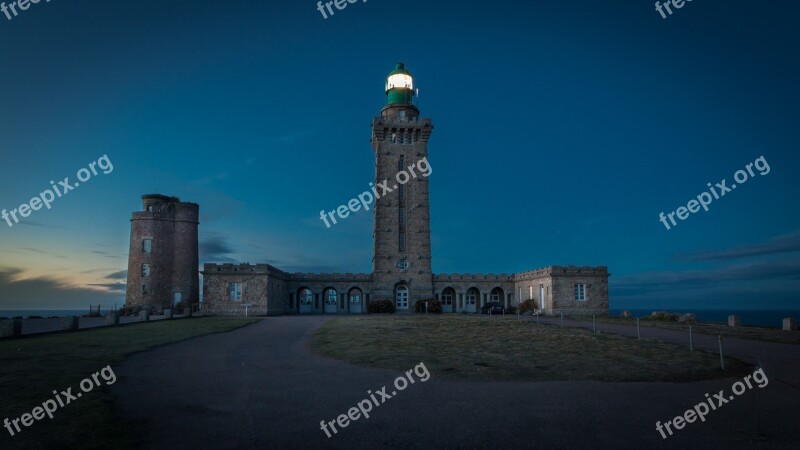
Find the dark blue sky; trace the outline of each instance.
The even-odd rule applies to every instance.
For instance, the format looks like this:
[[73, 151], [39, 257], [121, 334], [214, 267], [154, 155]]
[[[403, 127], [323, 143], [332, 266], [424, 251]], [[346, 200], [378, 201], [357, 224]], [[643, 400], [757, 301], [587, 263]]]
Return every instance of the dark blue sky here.
[[[569, 2], [505, 1], [487, 3], [372, 0], [353, 4], [324, 20], [313, 2], [113, 1], [54, 0], [37, 4], [10, 21], [0, 14], [0, 153], [3, 163], [0, 208], [11, 210], [77, 170], [106, 154], [115, 170], [97, 176], [12, 228], [0, 221], [0, 309], [65, 308], [93, 303], [122, 303], [131, 212], [139, 208], [142, 193], [159, 192], [201, 204], [201, 262], [268, 262], [289, 271], [371, 271], [372, 216], [361, 212], [326, 230], [318, 211], [333, 209], [368, 188], [374, 174], [369, 124], [384, 102], [384, 76], [403, 58], [415, 77], [422, 113], [436, 125], [430, 145], [433, 267], [437, 273], [511, 273], [553, 264], [608, 265], [612, 273], [611, 308], [797, 308], [800, 240], [798, 194], [799, 42], [797, 2], [693, 1], [663, 20], [650, 2]], [[657, 216], [677, 209], [724, 178], [731, 185], [734, 173], [763, 155], [771, 168], [667, 231]]]

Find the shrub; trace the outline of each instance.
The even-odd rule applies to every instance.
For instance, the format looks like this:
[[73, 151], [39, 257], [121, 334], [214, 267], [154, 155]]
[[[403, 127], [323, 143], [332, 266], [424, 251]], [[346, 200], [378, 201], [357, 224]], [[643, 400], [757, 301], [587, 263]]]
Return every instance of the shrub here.
[[368, 307], [368, 313], [395, 313], [395, 307], [394, 303], [390, 300], [375, 300], [369, 302]]
[[508, 314], [516, 314], [517, 312], [517, 308], [514, 306], [510, 306], [506, 308], [505, 309], [505, 313]]
[[654, 320], [674, 322], [678, 320], [678, 316], [676, 314], [672, 314], [668, 312], [662, 311], [655, 311], [651, 314], [650, 319]]
[[432, 299], [428, 299], [426, 300], [418, 300], [415, 304], [415, 311], [418, 313], [425, 313], [425, 302], [428, 302], [428, 313], [442, 313], [442, 306], [440, 302], [436, 300]]
[[527, 300], [526, 300], [520, 304], [519, 309], [520, 314], [524, 314], [530, 312], [532, 313], [534, 310], [538, 309], [536, 304], [534, 300], [533, 299], [529, 299]]

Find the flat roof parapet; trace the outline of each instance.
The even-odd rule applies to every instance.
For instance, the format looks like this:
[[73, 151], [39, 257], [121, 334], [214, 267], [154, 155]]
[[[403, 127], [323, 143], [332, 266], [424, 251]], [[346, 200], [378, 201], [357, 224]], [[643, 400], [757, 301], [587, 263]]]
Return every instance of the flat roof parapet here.
[[513, 275], [509, 274], [433, 274], [433, 281], [460, 281], [464, 280], [469, 281], [510, 281], [513, 279]]

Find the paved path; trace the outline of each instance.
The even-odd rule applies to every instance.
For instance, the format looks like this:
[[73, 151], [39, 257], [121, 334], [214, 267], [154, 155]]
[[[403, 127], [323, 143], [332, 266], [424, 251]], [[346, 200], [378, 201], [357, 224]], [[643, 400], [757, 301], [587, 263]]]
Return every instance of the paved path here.
[[[692, 423], [664, 441], [655, 428], [656, 421], [667, 421], [705, 399], [704, 393], [729, 392], [734, 379], [684, 383], [528, 382], [471, 382], [438, 380], [435, 372], [425, 384], [419, 381], [373, 410], [369, 419], [358, 419], [329, 440], [320, 429], [320, 420], [332, 420], [367, 397], [367, 389], [375, 391], [393, 382], [397, 372], [355, 366], [311, 354], [306, 346], [315, 329], [331, 318], [316, 316], [268, 318], [256, 324], [230, 333], [201, 337], [136, 355], [115, 370], [120, 380], [112, 387], [118, 398], [119, 413], [141, 434], [143, 448], [286, 449], [319, 448], [364, 449], [393, 448], [631, 448], [799, 448], [800, 391], [784, 383], [772, 382], [765, 388], [752, 390], [708, 415], [705, 422]], [[754, 348], [774, 348], [780, 344], [756, 343]], [[419, 361], [427, 360], [423, 349]]]

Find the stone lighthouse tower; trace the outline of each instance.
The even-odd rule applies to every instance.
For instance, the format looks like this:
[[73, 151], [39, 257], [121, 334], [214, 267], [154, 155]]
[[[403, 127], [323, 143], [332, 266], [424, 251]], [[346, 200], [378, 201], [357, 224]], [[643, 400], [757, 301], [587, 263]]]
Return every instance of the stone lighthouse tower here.
[[387, 77], [385, 90], [387, 101], [380, 114], [372, 122], [372, 146], [376, 160], [375, 186], [386, 185], [393, 191], [381, 194], [383, 189], [378, 187], [377, 192], [382, 195], [375, 204], [373, 272], [373, 299], [393, 299], [398, 310], [408, 309], [417, 300], [430, 299], [434, 297], [431, 267], [429, 196], [428, 178], [418, 175], [406, 181], [401, 172], [410, 173], [409, 168], [428, 156], [428, 143], [433, 127], [430, 118], [421, 118], [418, 108], [413, 104], [414, 94], [413, 78], [401, 62]]
[[160, 309], [172, 307], [181, 302], [187, 306], [199, 302], [198, 242], [199, 206], [193, 203], [182, 202], [177, 198], [154, 194], [142, 196], [143, 210], [132, 213], [126, 300], [126, 307], [153, 307]]

